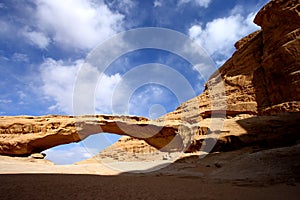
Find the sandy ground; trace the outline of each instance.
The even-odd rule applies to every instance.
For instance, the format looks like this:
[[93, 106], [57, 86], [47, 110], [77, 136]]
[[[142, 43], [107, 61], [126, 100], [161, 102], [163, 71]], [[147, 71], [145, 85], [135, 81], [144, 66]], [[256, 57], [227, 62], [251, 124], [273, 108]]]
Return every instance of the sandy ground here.
[[[185, 157], [163, 168], [147, 173], [122, 173], [98, 162], [73, 165], [59, 166], [45, 160], [38, 160], [27, 158], [20, 158], [0, 157], [0, 199], [265, 199], [300, 199], [300, 145], [295, 146], [265, 150], [252, 148], [248, 148], [236, 151], [210, 154], [201, 160], [197, 155]], [[118, 167], [127, 166], [128, 170], [132, 166], [139, 163], [115, 163]]]
[[284, 184], [279, 184], [262, 187], [260, 186], [237, 186], [230, 183], [215, 183], [207, 182], [197, 178], [178, 177], [168, 176], [161, 176], [157, 177], [137, 175], [109, 176], [83, 175], [42, 174], [24, 174], [20, 175], [1, 175], [0, 198], [3, 199], [246, 199], [299, 199], [300, 192], [299, 186], [291, 186]]

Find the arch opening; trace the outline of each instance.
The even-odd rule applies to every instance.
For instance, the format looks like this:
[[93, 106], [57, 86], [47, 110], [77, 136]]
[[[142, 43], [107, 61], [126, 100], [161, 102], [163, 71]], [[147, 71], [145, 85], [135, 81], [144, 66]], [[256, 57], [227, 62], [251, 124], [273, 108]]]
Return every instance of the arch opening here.
[[119, 140], [122, 136], [116, 134], [110, 133], [99, 133], [97, 134], [91, 135], [81, 141], [77, 143], [72, 143], [59, 145], [48, 149], [43, 151], [46, 155], [45, 159], [49, 160], [54, 163], [58, 165], [67, 165], [72, 164], [91, 158], [99, 153], [106, 148], [112, 145]]

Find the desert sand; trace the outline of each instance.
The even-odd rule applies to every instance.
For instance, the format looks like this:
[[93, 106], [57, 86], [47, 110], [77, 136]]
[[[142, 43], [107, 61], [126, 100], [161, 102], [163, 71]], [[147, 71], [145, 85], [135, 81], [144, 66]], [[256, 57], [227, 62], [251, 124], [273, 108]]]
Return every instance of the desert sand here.
[[1, 176], [0, 199], [298, 199], [300, 194], [299, 175], [300, 144], [294, 146], [269, 149], [262, 149], [253, 147], [229, 152], [213, 153], [201, 158], [197, 155], [186, 156], [165, 167], [155, 171], [147, 172], [120, 172], [111, 168], [107, 165], [99, 162], [70, 165], [55, 165], [49, 161], [30, 158], [14, 158], [2, 156], [0, 160], [0, 170]]

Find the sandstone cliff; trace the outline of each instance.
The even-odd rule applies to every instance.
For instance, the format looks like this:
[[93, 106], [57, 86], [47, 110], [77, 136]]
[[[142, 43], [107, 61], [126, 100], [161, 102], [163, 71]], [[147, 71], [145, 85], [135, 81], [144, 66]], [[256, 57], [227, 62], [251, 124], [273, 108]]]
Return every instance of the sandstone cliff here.
[[169, 113], [163, 117], [164, 120], [175, 119], [179, 119], [183, 115], [191, 121], [198, 121], [209, 116], [211, 109], [211, 96], [210, 91], [213, 90], [219, 79], [219, 73], [224, 82], [226, 97], [226, 111], [227, 115], [234, 115], [243, 113], [264, 115], [285, 112], [296, 112], [300, 111], [300, 30], [300, 4], [299, 0], [273, 0], [261, 9], [255, 18], [254, 22], [261, 27], [261, 30], [255, 32], [243, 38], [235, 44], [236, 50], [230, 59], [224, 65], [219, 68], [218, 73], [214, 73], [206, 84], [206, 88], [202, 94], [184, 103], [173, 112]]

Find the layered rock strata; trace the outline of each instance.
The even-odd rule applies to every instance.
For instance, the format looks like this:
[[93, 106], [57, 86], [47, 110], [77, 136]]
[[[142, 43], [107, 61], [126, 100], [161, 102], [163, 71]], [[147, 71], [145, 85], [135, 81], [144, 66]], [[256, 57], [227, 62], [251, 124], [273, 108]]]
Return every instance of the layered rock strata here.
[[[170, 124], [159, 123], [142, 117], [130, 116], [116, 116], [108, 115], [86, 116], [77, 117], [69, 116], [44, 116], [38, 117], [28, 116], [6, 117], [0, 117], [0, 154], [9, 155], [27, 155], [32, 153], [39, 152], [58, 145], [81, 141], [90, 135], [105, 132], [122, 135], [126, 135], [144, 140], [155, 148], [169, 150], [182, 148], [182, 140], [176, 140], [176, 135], [179, 129], [184, 129], [184, 125], [174, 123]], [[175, 141], [172, 143], [169, 141]]]

